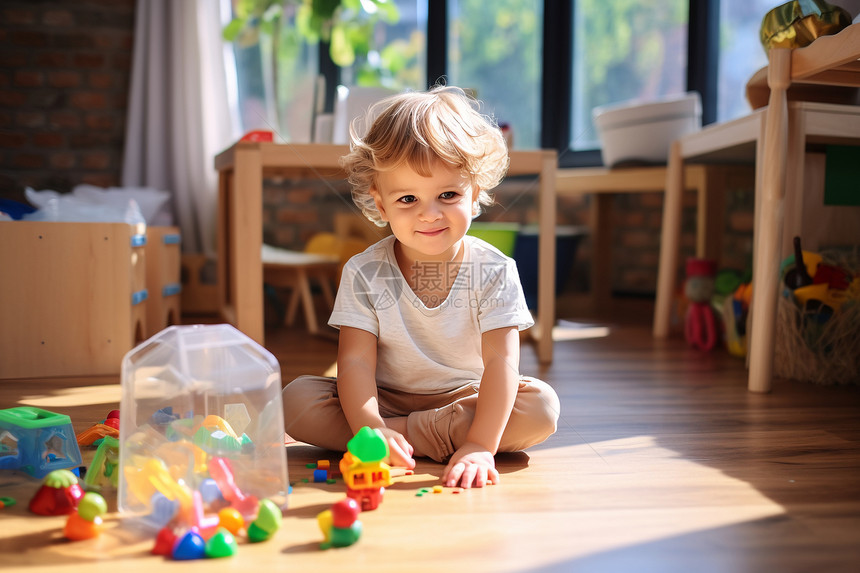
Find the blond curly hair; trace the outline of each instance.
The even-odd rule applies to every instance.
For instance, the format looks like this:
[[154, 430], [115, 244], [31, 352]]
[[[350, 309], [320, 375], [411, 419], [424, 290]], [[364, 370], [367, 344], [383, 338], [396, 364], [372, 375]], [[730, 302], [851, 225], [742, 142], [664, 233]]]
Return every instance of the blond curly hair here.
[[354, 122], [350, 128], [351, 151], [340, 159], [352, 188], [352, 199], [367, 218], [380, 227], [385, 226], [371, 194], [376, 185], [377, 173], [396, 169], [405, 163], [421, 176], [430, 176], [435, 162], [440, 161], [458, 169], [471, 180], [473, 187], [478, 190], [477, 202], [479, 206], [490, 206], [494, 201], [489, 191], [498, 185], [507, 171], [509, 163], [508, 149], [501, 132], [493, 120], [479, 111], [479, 103], [457, 86], [436, 86], [428, 91], [403, 93], [382, 100], [368, 110], [365, 121], [372, 118], [372, 123], [363, 138], [358, 135], [358, 124]]

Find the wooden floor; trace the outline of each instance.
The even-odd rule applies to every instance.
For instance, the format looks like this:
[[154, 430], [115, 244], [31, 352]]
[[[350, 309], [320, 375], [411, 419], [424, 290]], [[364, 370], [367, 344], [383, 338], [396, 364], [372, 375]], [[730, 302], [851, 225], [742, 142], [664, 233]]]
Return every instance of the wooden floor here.
[[[343, 485], [300, 483], [312, 473], [304, 465], [324, 457], [336, 463], [340, 455], [301, 445], [288, 447], [290, 479], [296, 482], [282, 530], [267, 543], [240, 546], [239, 555], [228, 560], [173, 564], [148, 554], [152, 538], [139, 538], [112, 517], [109, 532], [99, 539], [72, 543], [59, 538], [63, 519], [29, 515], [25, 507], [37, 484], [11, 472], [0, 473], [0, 496], [18, 497], [18, 505], [0, 510], [0, 566], [29, 571], [93, 570], [142, 571], [155, 566], [205, 570], [376, 571], [414, 571], [777, 572], [854, 572], [860, 565], [860, 388], [822, 387], [778, 379], [769, 395], [748, 394], [744, 364], [721, 351], [706, 355], [687, 348], [681, 340], [655, 342], [650, 335], [649, 314], [619, 310], [616, 318], [558, 332], [553, 366], [539, 368], [532, 347], [524, 346], [521, 372], [543, 378], [557, 389], [563, 403], [558, 433], [526, 453], [498, 455], [502, 484], [452, 495], [452, 490], [416, 497], [417, 490], [438, 483], [442, 466], [421, 461], [412, 477], [399, 474], [378, 510], [361, 514], [365, 534], [350, 548], [320, 551], [315, 515], [345, 495]], [[85, 429], [119, 404], [118, 379], [87, 379], [0, 381], [0, 409], [28, 403], [71, 415], [77, 430]], [[278, 328], [268, 332], [268, 345], [281, 362], [285, 383], [298, 374], [326, 372], [336, 357], [333, 341], [309, 338], [299, 329]]]

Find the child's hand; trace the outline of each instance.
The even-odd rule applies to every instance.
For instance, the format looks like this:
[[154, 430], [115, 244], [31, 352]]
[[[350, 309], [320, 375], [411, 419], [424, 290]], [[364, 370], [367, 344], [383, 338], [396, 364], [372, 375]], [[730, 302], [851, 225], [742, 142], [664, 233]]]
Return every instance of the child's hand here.
[[446, 467], [442, 480], [445, 486], [452, 487], [459, 485], [464, 488], [477, 487], [482, 487], [488, 483], [499, 484], [499, 474], [495, 467], [493, 455], [483, 447], [477, 444], [467, 442], [456, 451]]
[[413, 448], [402, 434], [388, 427], [379, 427], [378, 429], [383, 435], [387, 441], [389, 446], [389, 453], [391, 465], [398, 466], [403, 466], [409, 469], [413, 469], [416, 463], [412, 456], [414, 451]]

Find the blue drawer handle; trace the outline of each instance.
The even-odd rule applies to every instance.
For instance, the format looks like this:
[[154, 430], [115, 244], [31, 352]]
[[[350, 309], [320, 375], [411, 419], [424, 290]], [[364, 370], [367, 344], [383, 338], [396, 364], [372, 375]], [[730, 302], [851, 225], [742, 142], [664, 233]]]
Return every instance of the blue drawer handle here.
[[162, 289], [162, 296], [166, 297], [175, 295], [181, 292], [182, 288], [180, 283], [170, 283], [172, 284], [165, 285]]
[[131, 236], [131, 247], [138, 247], [145, 246], [147, 242], [146, 234], [136, 234]]
[[180, 244], [181, 240], [181, 235], [177, 233], [172, 234], [167, 234], [163, 236], [163, 244], [169, 245]]
[[147, 289], [143, 289], [132, 294], [132, 305], [136, 305], [144, 301], [148, 298], [148, 293]]

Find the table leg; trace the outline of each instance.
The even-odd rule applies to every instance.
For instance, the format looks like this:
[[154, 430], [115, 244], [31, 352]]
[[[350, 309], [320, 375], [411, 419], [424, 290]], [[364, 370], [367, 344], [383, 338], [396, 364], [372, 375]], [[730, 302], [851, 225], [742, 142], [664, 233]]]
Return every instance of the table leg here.
[[608, 309], [611, 301], [612, 239], [612, 210], [614, 198], [614, 194], [599, 193], [592, 196], [591, 217], [592, 257], [592, 269], [591, 290], [593, 303], [597, 309], [604, 310]]
[[[725, 192], [726, 184], [726, 168], [714, 166], [705, 166], [701, 181], [695, 187], [698, 193], [697, 212], [697, 246], [696, 251], [697, 257], [714, 260], [719, 264], [722, 253], [722, 243], [725, 226], [726, 196]], [[687, 184], [687, 188], [693, 187]]]
[[780, 247], [782, 235], [784, 193], [789, 129], [786, 91], [789, 83], [791, 52], [786, 49], [771, 50], [768, 72], [768, 81], [771, 91], [765, 122], [762, 169], [762, 200], [756, 223], [756, 232], [760, 233], [754, 255], [754, 287], [751, 311], [750, 354], [748, 389], [754, 392], [769, 392], [772, 382], [775, 321], [779, 281]]
[[654, 338], [667, 338], [669, 333], [671, 310], [679, 259], [684, 169], [680, 146], [676, 140], [670, 148], [663, 212], [656, 301], [653, 334]]
[[539, 361], [544, 364], [551, 363], [553, 358], [553, 347], [552, 332], [555, 322], [555, 291], [556, 211], [555, 178], [557, 158], [555, 152], [544, 152], [539, 182], [539, 230], [538, 279], [537, 353]]
[[232, 307], [235, 319], [234, 326], [260, 344], [264, 344], [263, 307], [262, 235], [262, 167], [260, 150], [255, 148], [237, 148], [235, 158], [235, 172], [232, 188], [228, 194], [228, 215], [227, 242], [228, 286], [231, 290], [228, 305]]

